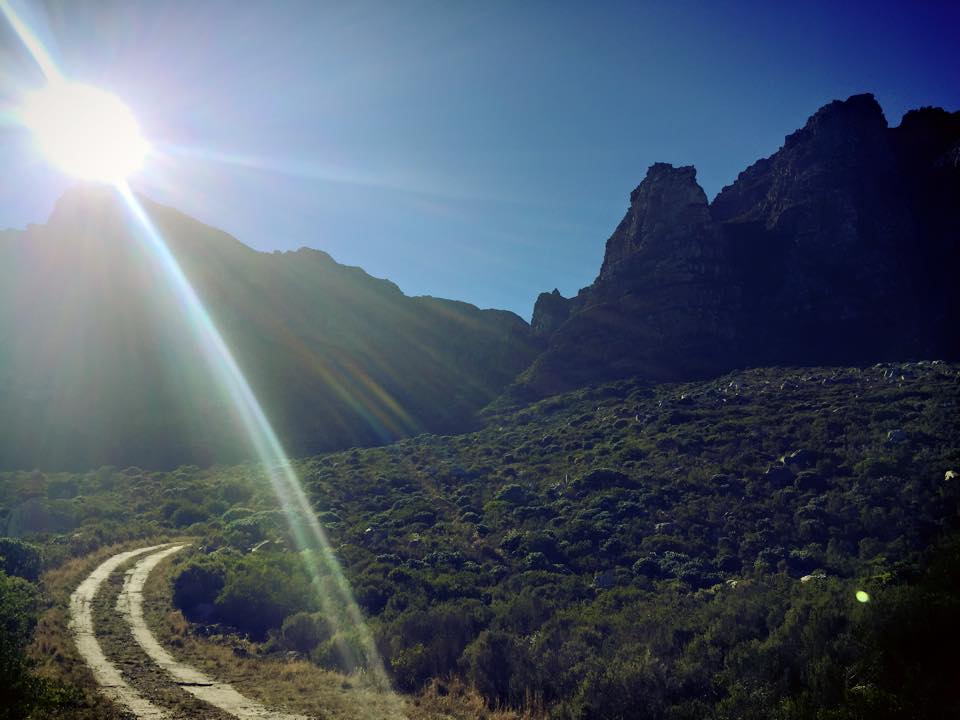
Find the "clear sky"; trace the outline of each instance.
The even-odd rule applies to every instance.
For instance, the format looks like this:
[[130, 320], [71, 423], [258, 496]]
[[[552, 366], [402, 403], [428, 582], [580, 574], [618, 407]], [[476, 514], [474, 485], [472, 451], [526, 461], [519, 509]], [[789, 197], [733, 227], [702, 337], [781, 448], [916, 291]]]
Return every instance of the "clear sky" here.
[[[29, 3], [11, 0], [68, 77], [114, 91], [132, 107], [157, 152], [132, 183], [137, 190], [234, 235], [259, 250], [319, 247], [340, 261], [394, 281], [408, 294], [432, 294], [515, 311], [528, 319], [537, 293], [557, 287], [567, 296], [594, 280], [607, 238], [625, 211], [630, 193], [654, 161], [697, 165], [699, 180], [711, 198], [751, 162], [778, 149], [784, 137], [827, 101], [866, 91], [875, 93], [893, 126], [909, 108], [930, 104], [960, 110], [960, 2], [629, 2], [410, 1], [368, 2], [142, 1]], [[0, 27], [0, 229], [44, 221], [68, 181], [42, 163], [26, 132], [9, 121], [22, 92], [40, 86], [43, 77], [8, 26]]]

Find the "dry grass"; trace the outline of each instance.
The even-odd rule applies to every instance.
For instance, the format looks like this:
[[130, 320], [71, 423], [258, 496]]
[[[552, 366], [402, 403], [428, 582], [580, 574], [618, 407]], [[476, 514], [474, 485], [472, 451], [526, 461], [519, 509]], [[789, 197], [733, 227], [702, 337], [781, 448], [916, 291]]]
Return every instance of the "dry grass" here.
[[476, 691], [458, 679], [440, 681], [435, 679], [420, 693], [411, 700], [414, 711], [408, 716], [413, 720], [439, 720], [447, 718], [455, 718], [459, 720], [518, 720], [522, 717], [532, 720], [539, 720], [539, 716], [525, 715], [521, 716], [512, 711], [502, 710], [490, 710], [483, 699]]

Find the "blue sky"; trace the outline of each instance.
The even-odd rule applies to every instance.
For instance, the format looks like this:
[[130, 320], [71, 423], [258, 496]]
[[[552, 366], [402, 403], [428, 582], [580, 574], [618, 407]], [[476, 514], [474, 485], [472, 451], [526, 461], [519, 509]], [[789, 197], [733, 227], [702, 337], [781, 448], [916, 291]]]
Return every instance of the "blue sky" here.
[[[776, 151], [784, 137], [827, 101], [866, 91], [875, 93], [893, 126], [907, 109], [925, 104], [960, 110], [960, 3], [532, 2], [167, 2], [155, 1], [26, 3], [10, 0], [42, 39], [66, 75], [116, 92], [132, 107], [158, 153], [133, 183], [136, 189], [264, 250], [318, 247], [344, 262], [395, 281], [407, 294], [429, 294], [512, 310], [528, 318], [537, 293], [557, 287], [567, 296], [594, 280], [605, 241], [626, 209], [629, 194], [655, 160], [697, 166], [699, 180], [711, 198], [753, 160]], [[44, 221], [69, 181], [44, 165], [23, 129], [0, 121], [0, 229]], [[42, 77], [8, 26], [0, 28], [0, 120], [8, 118], [21, 93], [41, 84]]]

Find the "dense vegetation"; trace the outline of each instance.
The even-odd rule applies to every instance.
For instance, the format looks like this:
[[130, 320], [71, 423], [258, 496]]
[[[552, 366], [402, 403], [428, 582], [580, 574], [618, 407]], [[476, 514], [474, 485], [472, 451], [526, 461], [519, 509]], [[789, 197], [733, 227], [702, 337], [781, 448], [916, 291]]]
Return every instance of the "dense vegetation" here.
[[42, 564], [40, 550], [36, 546], [14, 539], [0, 537], [0, 718], [13, 718], [25, 716], [32, 709], [42, 705], [47, 694], [41, 682], [31, 674], [29, 664], [24, 654], [24, 650], [30, 639], [36, 624], [39, 600], [38, 591], [34, 583], [38, 579]]
[[[544, 712], [555, 718], [694, 717], [860, 718], [957, 716], [957, 671], [950, 654], [960, 639], [960, 545], [956, 538], [960, 497], [959, 367], [934, 362], [861, 368], [766, 369], [737, 372], [709, 382], [654, 386], [626, 381], [559, 396], [520, 410], [489, 417], [485, 430], [455, 437], [422, 436], [383, 447], [316, 456], [296, 464], [396, 685], [412, 692], [433, 678], [461, 675], [491, 703]], [[203, 538], [174, 568], [173, 599], [200, 632], [234, 631], [263, 642], [265, 651], [297, 652], [325, 666], [352, 671], [366, 660], [335, 609], [318, 603], [325, 580], [308, 574], [268, 486], [254, 465], [161, 473], [106, 468], [87, 474], [9, 473], [0, 486], [6, 534], [27, 535], [44, 546], [48, 564], [113, 541], [176, 532]]]

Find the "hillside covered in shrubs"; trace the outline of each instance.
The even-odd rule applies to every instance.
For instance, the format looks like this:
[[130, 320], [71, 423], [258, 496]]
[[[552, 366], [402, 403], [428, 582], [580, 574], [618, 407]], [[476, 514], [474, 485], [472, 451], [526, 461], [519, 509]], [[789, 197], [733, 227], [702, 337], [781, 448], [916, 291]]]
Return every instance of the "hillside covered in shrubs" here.
[[[625, 381], [559, 395], [521, 410], [490, 416], [480, 432], [448, 437], [425, 435], [386, 446], [321, 455], [295, 463], [397, 688], [414, 693], [434, 679], [462, 678], [490, 704], [559, 718], [696, 717], [858, 718], [956, 716], [956, 671], [950, 653], [960, 639], [958, 512], [960, 505], [960, 417], [960, 365], [924, 362], [857, 368], [754, 369], [699, 383], [656, 385]], [[348, 672], [364, 669], [363, 644], [340, 630], [336, 608], [322, 608], [317, 599], [326, 577], [312, 578], [298, 555], [322, 550], [297, 547], [258, 467], [246, 465], [156, 473], [106, 468], [87, 474], [8, 473], [1, 485], [2, 526], [43, 546], [48, 566], [117, 540], [178, 534], [198, 537], [193, 549], [175, 560], [171, 578], [174, 601], [200, 634], [244, 634], [268, 653], [296, 653], [326, 667]]]

